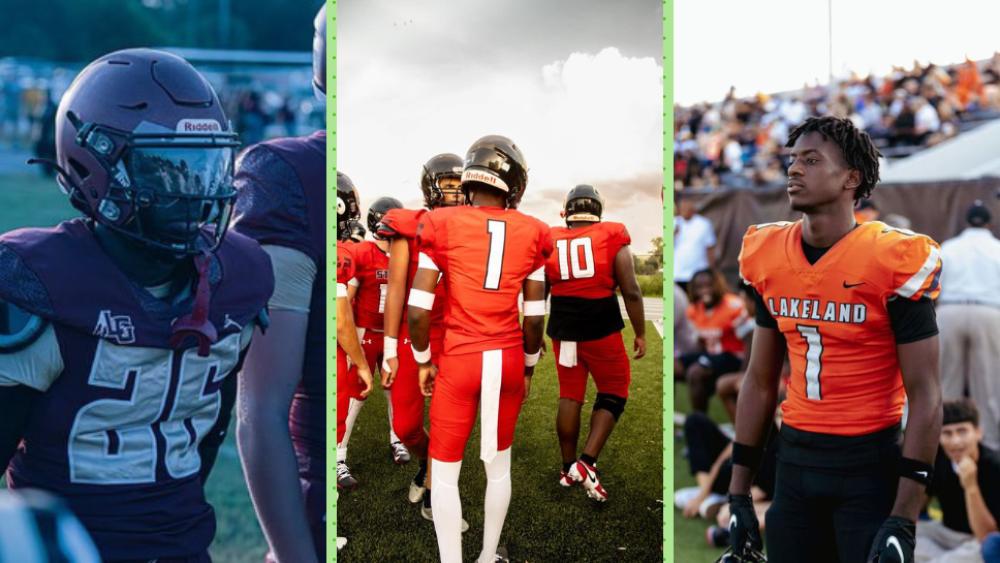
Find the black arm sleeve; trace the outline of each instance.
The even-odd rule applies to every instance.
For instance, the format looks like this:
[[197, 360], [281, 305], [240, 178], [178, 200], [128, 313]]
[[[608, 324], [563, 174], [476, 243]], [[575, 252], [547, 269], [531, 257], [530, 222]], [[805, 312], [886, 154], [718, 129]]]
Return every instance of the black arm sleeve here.
[[909, 299], [898, 297], [887, 302], [887, 308], [897, 345], [911, 343], [930, 338], [939, 334], [936, 322], [936, 311], [932, 300], [928, 298], [922, 298], [916, 301]]
[[0, 418], [0, 473], [5, 472], [18, 447], [28, 423], [29, 416], [34, 403], [42, 394], [41, 392], [23, 385], [14, 386], [0, 386], [0, 413], [4, 413]]
[[757, 325], [765, 328], [776, 329], [778, 328], [778, 324], [776, 320], [771, 314], [761, 295], [752, 287], [750, 287], [750, 292], [752, 293], [755, 303], [755, 320]]
[[238, 385], [238, 379], [237, 375], [241, 370], [246, 351], [244, 350], [237, 365], [225, 379], [220, 389], [221, 403], [218, 418], [215, 424], [199, 444], [199, 454], [201, 461], [201, 467], [199, 473], [202, 484], [205, 484], [213, 468], [220, 448], [227, 436], [237, 395]]

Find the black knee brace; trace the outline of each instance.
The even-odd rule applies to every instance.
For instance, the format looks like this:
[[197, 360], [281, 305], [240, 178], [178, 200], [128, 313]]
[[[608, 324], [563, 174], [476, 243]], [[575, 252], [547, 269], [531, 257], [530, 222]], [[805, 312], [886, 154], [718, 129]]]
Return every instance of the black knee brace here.
[[623, 411], [627, 400], [626, 398], [611, 394], [598, 393], [593, 408], [595, 412], [602, 409], [611, 413], [617, 422]]

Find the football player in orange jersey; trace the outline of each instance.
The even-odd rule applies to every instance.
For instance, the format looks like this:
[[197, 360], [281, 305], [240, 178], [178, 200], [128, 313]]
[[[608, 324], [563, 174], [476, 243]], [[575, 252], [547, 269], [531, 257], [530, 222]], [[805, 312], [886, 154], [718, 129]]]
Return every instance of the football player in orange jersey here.
[[707, 412], [709, 399], [714, 391], [717, 380], [725, 374], [739, 370], [743, 362], [745, 348], [744, 339], [753, 329], [744, 300], [730, 292], [719, 270], [707, 269], [695, 272], [688, 287], [690, 304], [687, 313], [698, 333], [701, 350], [682, 355], [675, 360], [675, 377], [681, 373], [688, 384], [692, 408], [697, 412]]
[[[804, 212], [802, 221], [750, 226], [740, 257], [740, 275], [755, 291], [757, 317], [752, 354], [738, 402], [730, 499], [731, 547], [737, 555], [763, 547], [749, 491], [773, 417], [782, 363], [787, 351], [792, 369], [780, 438], [778, 482], [773, 504], [768, 513], [768, 559], [772, 562], [912, 562], [916, 524], [926, 486], [930, 483], [942, 416], [937, 327], [932, 301], [939, 291], [939, 246], [930, 238], [873, 221], [858, 225], [852, 213], [855, 200], [869, 197], [878, 180], [878, 152], [867, 135], [844, 118], [810, 118], [791, 132], [788, 195], [793, 210]], [[909, 400], [908, 428], [901, 448], [898, 442], [905, 399]]]
[[[625, 407], [630, 383], [630, 364], [621, 333], [624, 326], [615, 290], [620, 286], [629, 318], [635, 333], [634, 342], [635, 360], [645, 355], [645, 322], [642, 294], [635, 276], [628, 231], [622, 223], [601, 221], [605, 201], [591, 185], [577, 185], [566, 195], [562, 215], [568, 227], [553, 227], [551, 231], [556, 250], [546, 262], [546, 279], [552, 290], [551, 312], [547, 333], [553, 340], [560, 390], [557, 426], [563, 462], [559, 483], [566, 487], [582, 482], [589, 496], [599, 501], [606, 501], [609, 496], [597, 478], [596, 461]], [[581, 456], [577, 456], [581, 411], [586, 390], [588, 372], [593, 376], [598, 392], [594, 403], [589, 436]]]
[[[432, 460], [434, 520], [442, 563], [461, 563], [461, 505], [457, 486], [465, 448], [481, 406], [482, 437], [479, 457], [484, 463], [487, 480], [484, 508], [483, 546], [478, 562], [506, 561], [506, 554], [497, 547], [511, 497], [511, 445], [520, 408], [528, 391], [543, 339], [545, 263], [553, 248], [548, 225], [515, 210], [527, 186], [527, 167], [522, 152], [510, 139], [495, 135], [479, 139], [467, 153], [461, 184], [471, 207], [437, 209], [423, 216], [418, 229], [419, 265], [408, 300], [407, 321], [414, 358], [419, 362], [420, 385], [424, 396], [431, 396], [429, 454]], [[439, 357], [440, 373], [431, 358], [430, 327], [436, 287], [441, 276], [447, 289], [444, 317], [445, 336]], [[524, 292], [524, 321], [519, 323], [518, 296]]]

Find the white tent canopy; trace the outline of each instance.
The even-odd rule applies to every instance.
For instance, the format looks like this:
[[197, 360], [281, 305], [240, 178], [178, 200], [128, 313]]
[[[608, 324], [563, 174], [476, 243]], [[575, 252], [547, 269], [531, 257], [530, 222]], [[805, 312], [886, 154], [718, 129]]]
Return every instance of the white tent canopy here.
[[887, 183], [898, 183], [969, 180], [992, 176], [1000, 177], [1000, 120], [995, 120], [933, 147], [885, 166], [881, 173], [881, 181]]

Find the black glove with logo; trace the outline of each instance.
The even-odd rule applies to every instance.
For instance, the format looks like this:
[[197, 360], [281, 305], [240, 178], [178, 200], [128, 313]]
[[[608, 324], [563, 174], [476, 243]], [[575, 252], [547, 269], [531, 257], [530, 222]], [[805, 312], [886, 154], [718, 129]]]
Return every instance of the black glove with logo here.
[[755, 512], [751, 495], [738, 495], [728, 494], [731, 518], [729, 522], [730, 544], [734, 556], [739, 557], [747, 557], [753, 553], [762, 551], [763, 545], [759, 528], [759, 523]]
[[884, 523], [878, 532], [869, 554], [869, 563], [913, 563], [914, 559], [915, 539], [916, 528], [914, 522], [898, 517], [889, 517]]

